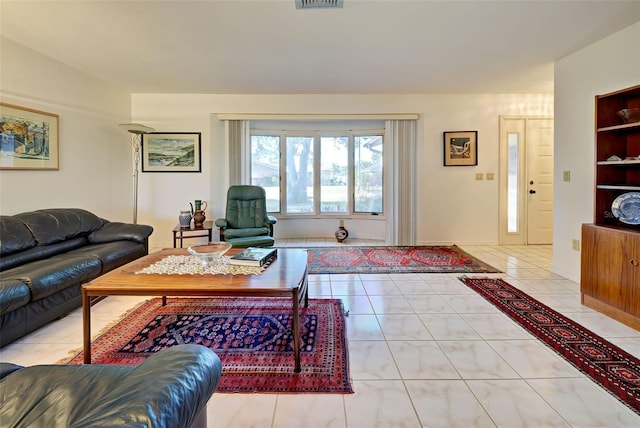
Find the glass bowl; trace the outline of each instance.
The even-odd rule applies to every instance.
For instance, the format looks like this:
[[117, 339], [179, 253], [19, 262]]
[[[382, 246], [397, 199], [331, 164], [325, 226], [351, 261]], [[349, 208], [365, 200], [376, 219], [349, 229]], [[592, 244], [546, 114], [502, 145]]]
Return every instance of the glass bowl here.
[[201, 262], [203, 267], [206, 267], [210, 264], [216, 263], [218, 259], [230, 249], [233, 248], [231, 244], [227, 242], [217, 242], [215, 243], [210, 243], [206, 245], [191, 246], [187, 249], [189, 253], [197, 257]]

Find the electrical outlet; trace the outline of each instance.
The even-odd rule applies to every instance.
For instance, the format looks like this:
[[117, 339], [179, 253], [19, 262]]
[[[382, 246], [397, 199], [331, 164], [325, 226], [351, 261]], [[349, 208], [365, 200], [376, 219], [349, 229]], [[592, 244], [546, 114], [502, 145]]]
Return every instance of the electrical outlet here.
[[495, 176], [494, 174], [495, 173], [490, 172], [486, 173], [486, 176], [487, 180], [494, 180]]
[[563, 181], [565, 182], [569, 182], [571, 181], [570, 172], [571, 171], [563, 171]]
[[475, 178], [478, 182], [479, 181], [483, 180], [484, 177], [483, 173], [477, 173], [475, 174]]
[[580, 251], [580, 241], [577, 239], [573, 239], [572, 242], [572, 249], [576, 251]]

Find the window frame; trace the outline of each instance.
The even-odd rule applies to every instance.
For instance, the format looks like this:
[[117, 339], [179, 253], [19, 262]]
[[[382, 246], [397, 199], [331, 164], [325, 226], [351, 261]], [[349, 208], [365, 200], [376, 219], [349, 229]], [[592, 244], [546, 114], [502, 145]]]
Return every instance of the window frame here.
[[[384, 180], [386, 163], [385, 156], [387, 149], [386, 134], [384, 128], [371, 129], [333, 130], [292, 130], [284, 129], [278, 130], [250, 129], [247, 141], [247, 152], [249, 156], [249, 180], [253, 181], [252, 170], [252, 141], [254, 136], [279, 137], [279, 211], [269, 211], [270, 214], [276, 214], [280, 218], [296, 218], [300, 219], [323, 218], [369, 218], [373, 216], [385, 217], [385, 204], [387, 187]], [[355, 137], [373, 136], [380, 137], [382, 141], [382, 183], [381, 187], [382, 205], [380, 212], [355, 212]], [[313, 212], [307, 213], [287, 213], [287, 187], [286, 176], [287, 161], [286, 151], [287, 137], [308, 137], [313, 138]], [[347, 137], [347, 212], [326, 213], [321, 212], [322, 203], [321, 196], [321, 170], [322, 148], [321, 142], [323, 137], [334, 138]]]

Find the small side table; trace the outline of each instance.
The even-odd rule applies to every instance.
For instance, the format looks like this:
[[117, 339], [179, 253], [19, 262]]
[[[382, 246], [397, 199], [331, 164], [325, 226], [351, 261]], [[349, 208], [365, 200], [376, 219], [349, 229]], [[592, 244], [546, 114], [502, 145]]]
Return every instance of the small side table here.
[[203, 237], [208, 237], [208, 242], [212, 242], [213, 221], [205, 221], [202, 227], [198, 227], [192, 226], [188, 228], [181, 228], [178, 224], [173, 230], [173, 247], [177, 249], [177, 241], [180, 240], [180, 248], [183, 248], [183, 240], [187, 239]]

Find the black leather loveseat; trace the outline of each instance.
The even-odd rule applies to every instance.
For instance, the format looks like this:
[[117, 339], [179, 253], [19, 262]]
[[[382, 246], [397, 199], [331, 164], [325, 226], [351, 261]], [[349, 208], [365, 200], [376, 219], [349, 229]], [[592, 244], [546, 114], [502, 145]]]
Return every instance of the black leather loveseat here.
[[27, 212], [10, 216], [0, 216], [0, 347], [81, 306], [81, 285], [115, 268], [148, 254], [148, 238], [153, 230], [151, 226], [106, 221], [86, 210], [72, 208], [64, 209], [57, 208]]
[[152, 355], [136, 367], [111, 365], [47, 365], [23, 367], [8, 363], [0, 363], [0, 427], [63, 427], [67, 428], [110, 427], [169, 428], [206, 427], [206, 404], [218, 385], [221, 374], [221, 361], [214, 351], [200, 345], [178, 345]]

